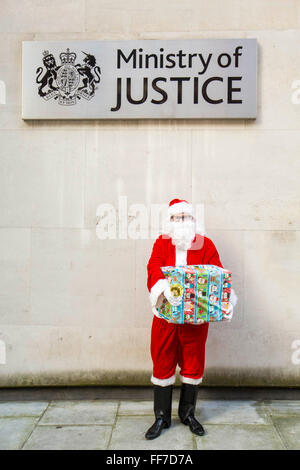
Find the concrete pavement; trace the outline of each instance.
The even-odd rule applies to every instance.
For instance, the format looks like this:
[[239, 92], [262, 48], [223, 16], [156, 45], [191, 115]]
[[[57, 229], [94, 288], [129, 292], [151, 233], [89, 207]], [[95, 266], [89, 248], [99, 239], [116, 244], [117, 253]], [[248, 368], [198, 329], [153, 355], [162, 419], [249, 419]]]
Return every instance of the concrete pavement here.
[[173, 400], [173, 419], [171, 428], [164, 431], [160, 437], [152, 441], [145, 440], [144, 433], [153, 421], [153, 404], [151, 400], [131, 400], [86, 399], [82, 400], [7, 401], [0, 401], [0, 449], [87, 449], [130, 450], [134, 449], [165, 450], [246, 449], [300, 449], [300, 400], [232, 400], [198, 399], [196, 415], [207, 431], [205, 436], [199, 437], [192, 434], [187, 427], [181, 424], [177, 416], [178, 399]]

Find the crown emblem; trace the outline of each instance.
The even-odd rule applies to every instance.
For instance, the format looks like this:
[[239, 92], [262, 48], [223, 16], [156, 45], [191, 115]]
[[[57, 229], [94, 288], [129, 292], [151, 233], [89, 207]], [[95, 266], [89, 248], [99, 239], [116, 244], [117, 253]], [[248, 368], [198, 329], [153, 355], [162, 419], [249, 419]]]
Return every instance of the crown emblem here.
[[71, 49], [67, 48], [66, 52], [63, 52], [59, 55], [62, 65], [71, 64], [69, 65], [74, 65], [77, 56], [75, 52], [70, 52], [70, 50]]
[[43, 53], [44, 59], [48, 58], [49, 57], [53, 57], [53, 54], [49, 53], [49, 51], [48, 50], [44, 50]]
[[89, 100], [93, 98], [97, 89], [96, 84], [100, 83], [101, 77], [101, 69], [96, 63], [96, 56], [82, 51], [85, 56], [82, 63], [77, 63], [77, 53], [70, 52], [70, 48], [67, 48], [58, 55], [62, 65], [57, 64], [56, 59], [52, 53], [48, 49], [42, 50], [42, 65], [36, 69], [36, 82], [39, 86], [38, 91], [39, 96], [47, 101], [53, 98], [61, 105], [68, 106], [75, 105], [78, 100], [82, 99]]

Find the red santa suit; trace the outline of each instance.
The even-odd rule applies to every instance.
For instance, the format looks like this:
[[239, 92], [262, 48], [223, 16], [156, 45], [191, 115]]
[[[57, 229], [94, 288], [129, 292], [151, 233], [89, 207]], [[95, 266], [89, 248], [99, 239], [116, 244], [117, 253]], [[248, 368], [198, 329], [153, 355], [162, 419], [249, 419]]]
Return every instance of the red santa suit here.
[[159, 298], [168, 284], [160, 268], [164, 266], [209, 264], [223, 267], [214, 243], [206, 236], [197, 234], [188, 250], [179, 249], [173, 244], [170, 235], [160, 235], [156, 240], [147, 266], [148, 274], [147, 285], [154, 314], [151, 333], [151, 353], [153, 364], [153, 373], [150, 381], [155, 385], [166, 386], [175, 383], [175, 370], [178, 363], [180, 369], [180, 378], [182, 382], [197, 385], [202, 381], [205, 359], [205, 346], [209, 323], [204, 323], [199, 325], [187, 324], [172, 324], [159, 317], [155, 306]]

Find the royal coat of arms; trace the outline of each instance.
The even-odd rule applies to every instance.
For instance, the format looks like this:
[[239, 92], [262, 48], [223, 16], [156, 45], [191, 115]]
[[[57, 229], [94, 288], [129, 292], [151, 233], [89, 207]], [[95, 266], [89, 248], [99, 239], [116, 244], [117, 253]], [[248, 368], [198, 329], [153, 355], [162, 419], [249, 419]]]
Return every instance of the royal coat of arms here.
[[101, 72], [100, 67], [96, 65], [96, 60], [95, 56], [82, 51], [85, 56], [82, 64], [76, 63], [76, 53], [67, 48], [66, 52], [62, 52], [59, 56], [62, 65], [57, 65], [54, 55], [48, 51], [43, 51], [43, 64], [45, 68], [39, 66], [36, 71], [36, 83], [39, 84], [38, 93], [41, 97], [47, 101], [53, 98], [61, 105], [75, 105], [77, 100], [83, 99], [90, 100], [95, 94], [96, 86], [100, 81]]

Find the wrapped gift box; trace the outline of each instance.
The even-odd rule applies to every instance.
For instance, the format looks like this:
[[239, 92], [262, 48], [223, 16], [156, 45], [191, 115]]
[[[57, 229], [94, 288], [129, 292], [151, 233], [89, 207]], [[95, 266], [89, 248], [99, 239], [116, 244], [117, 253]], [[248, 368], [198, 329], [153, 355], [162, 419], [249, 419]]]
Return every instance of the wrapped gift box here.
[[173, 295], [178, 296], [182, 295], [182, 301], [180, 305], [176, 307], [172, 306], [164, 297], [161, 304], [157, 309], [160, 317], [161, 317], [172, 323], [185, 324], [183, 323], [198, 324], [209, 322], [228, 321], [228, 312], [231, 287], [231, 272], [217, 266], [211, 265], [191, 265], [187, 266], [168, 266], [160, 268], [168, 281]]

